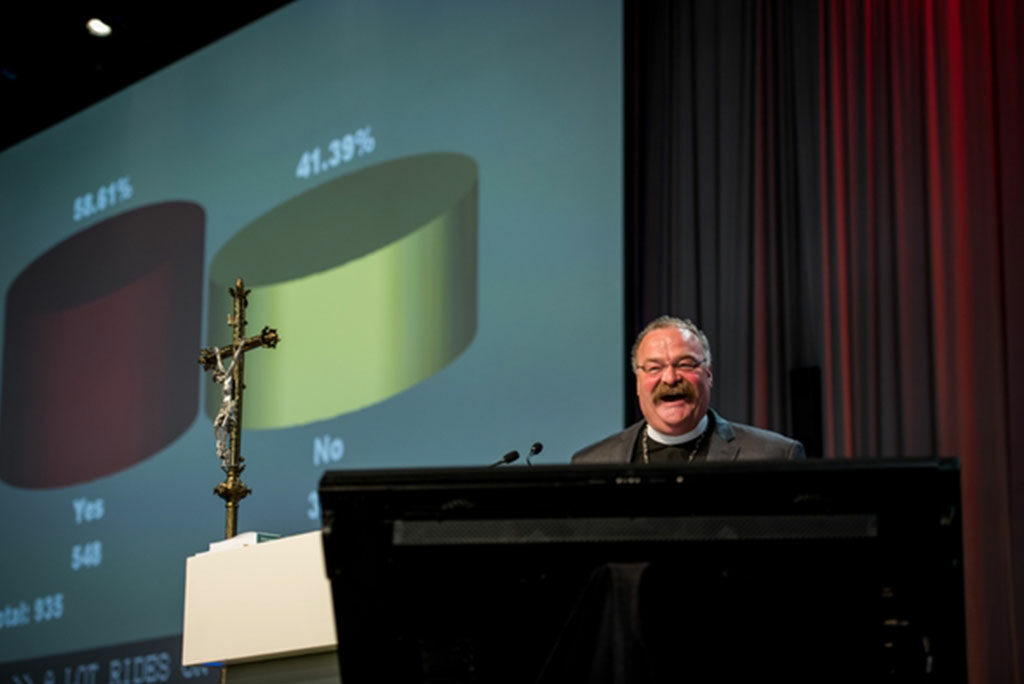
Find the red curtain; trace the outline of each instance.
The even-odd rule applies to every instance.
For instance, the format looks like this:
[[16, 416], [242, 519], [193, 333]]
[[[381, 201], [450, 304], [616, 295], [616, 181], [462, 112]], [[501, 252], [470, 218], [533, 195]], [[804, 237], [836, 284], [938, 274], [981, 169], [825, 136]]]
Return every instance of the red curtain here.
[[[1016, 0], [826, 0], [799, 2], [727, 0], [627, 2], [626, 219], [627, 345], [647, 320], [664, 312], [693, 317], [709, 334], [715, 351], [715, 407], [729, 418], [787, 432], [804, 440], [810, 455], [841, 458], [950, 456], [960, 458], [969, 670], [972, 683], [1024, 682], [1024, 307], [1024, 51], [1016, 42], [1024, 33], [1024, 10]], [[634, 397], [627, 396], [627, 422], [636, 418]]]
[[942, 455], [961, 458], [969, 673], [972, 682], [1024, 682], [1020, 645], [1024, 621], [1024, 404], [1024, 263], [1024, 126], [1022, 53], [1015, 40], [1024, 33], [1021, 8], [1012, 0], [830, 0], [819, 14], [818, 85], [825, 455], [829, 457]]

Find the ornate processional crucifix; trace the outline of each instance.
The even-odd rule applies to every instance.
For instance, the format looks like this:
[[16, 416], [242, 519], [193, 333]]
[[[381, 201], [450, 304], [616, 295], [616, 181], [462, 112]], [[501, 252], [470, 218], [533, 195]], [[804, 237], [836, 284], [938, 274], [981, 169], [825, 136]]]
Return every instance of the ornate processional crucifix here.
[[[280, 339], [276, 330], [264, 326], [260, 334], [246, 339], [245, 335], [247, 299], [250, 290], [245, 289], [242, 278], [238, 278], [234, 288], [228, 289], [234, 300], [232, 314], [228, 316], [227, 322], [233, 329], [233, 340], [230, 346], [201, 349], [198, 361], [206, 371], [213, 370], [212, 380], [221, 385], [221, 404], [214, 421], [217, 454], [227, 478], [214, 489], [214, 493], [225, 500], [226, 514], [225, 538], [231, 538], [237, 534], [238, 503], [252, 491], [242, 483], [240, 475], [245, 466], [240, 451], [240, 443], [242, 416], [242, 395], [244, 388], [244, 353], [260, 347], [275, 348]], [[231, 362], [225, 370], [223, 360], [229, 357]]]

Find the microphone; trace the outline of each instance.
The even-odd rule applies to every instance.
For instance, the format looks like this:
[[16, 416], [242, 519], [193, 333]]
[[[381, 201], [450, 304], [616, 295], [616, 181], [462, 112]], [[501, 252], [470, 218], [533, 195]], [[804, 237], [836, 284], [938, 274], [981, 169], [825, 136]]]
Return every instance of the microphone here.
[[500, 459], [496, 462], [490, 465], [489, 467], [496, 467], [504, 464], [508, 464], [513, 462], [517, 460], [521, 456], [517, 450], [514, 450], [507, 453]]
[[528, 454], [526, 457], [526, 461], [527, 465], [532, 465], [530, 460], [532, 456], [534, 456], [542, 451], [543, 445], [539, 442], [534, 442], [530, 449]]

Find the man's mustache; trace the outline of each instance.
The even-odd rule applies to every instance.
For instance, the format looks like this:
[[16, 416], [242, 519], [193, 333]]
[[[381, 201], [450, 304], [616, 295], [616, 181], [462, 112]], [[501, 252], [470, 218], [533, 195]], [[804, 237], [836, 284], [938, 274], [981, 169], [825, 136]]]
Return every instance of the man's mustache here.
[[684, 378], [680, 378], [674, 385], [670, 385], [660, 382], [654, 389], [652, 393], [652, 397], [655, 403], [662, 401], [665, 397], [680, 397], [688, 401], [694, 401], [697, 397], [697, 390], [694, 384]]

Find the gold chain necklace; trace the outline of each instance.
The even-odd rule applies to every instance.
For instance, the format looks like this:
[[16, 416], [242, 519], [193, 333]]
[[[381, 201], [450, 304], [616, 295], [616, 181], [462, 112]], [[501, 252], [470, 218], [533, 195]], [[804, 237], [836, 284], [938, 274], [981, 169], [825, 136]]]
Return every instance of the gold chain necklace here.
[[[703, 439], [708, 430], [706, 428], [696, 440], [694, 445], [687, 458], [687, 463], [691, 463], [695, 457], [702, 444]], [[647, 425], [645, 425], [643, 429], [642, 450], [642, 456], [644, 464], [649, 464], [648, 445], [648, 436]]]

